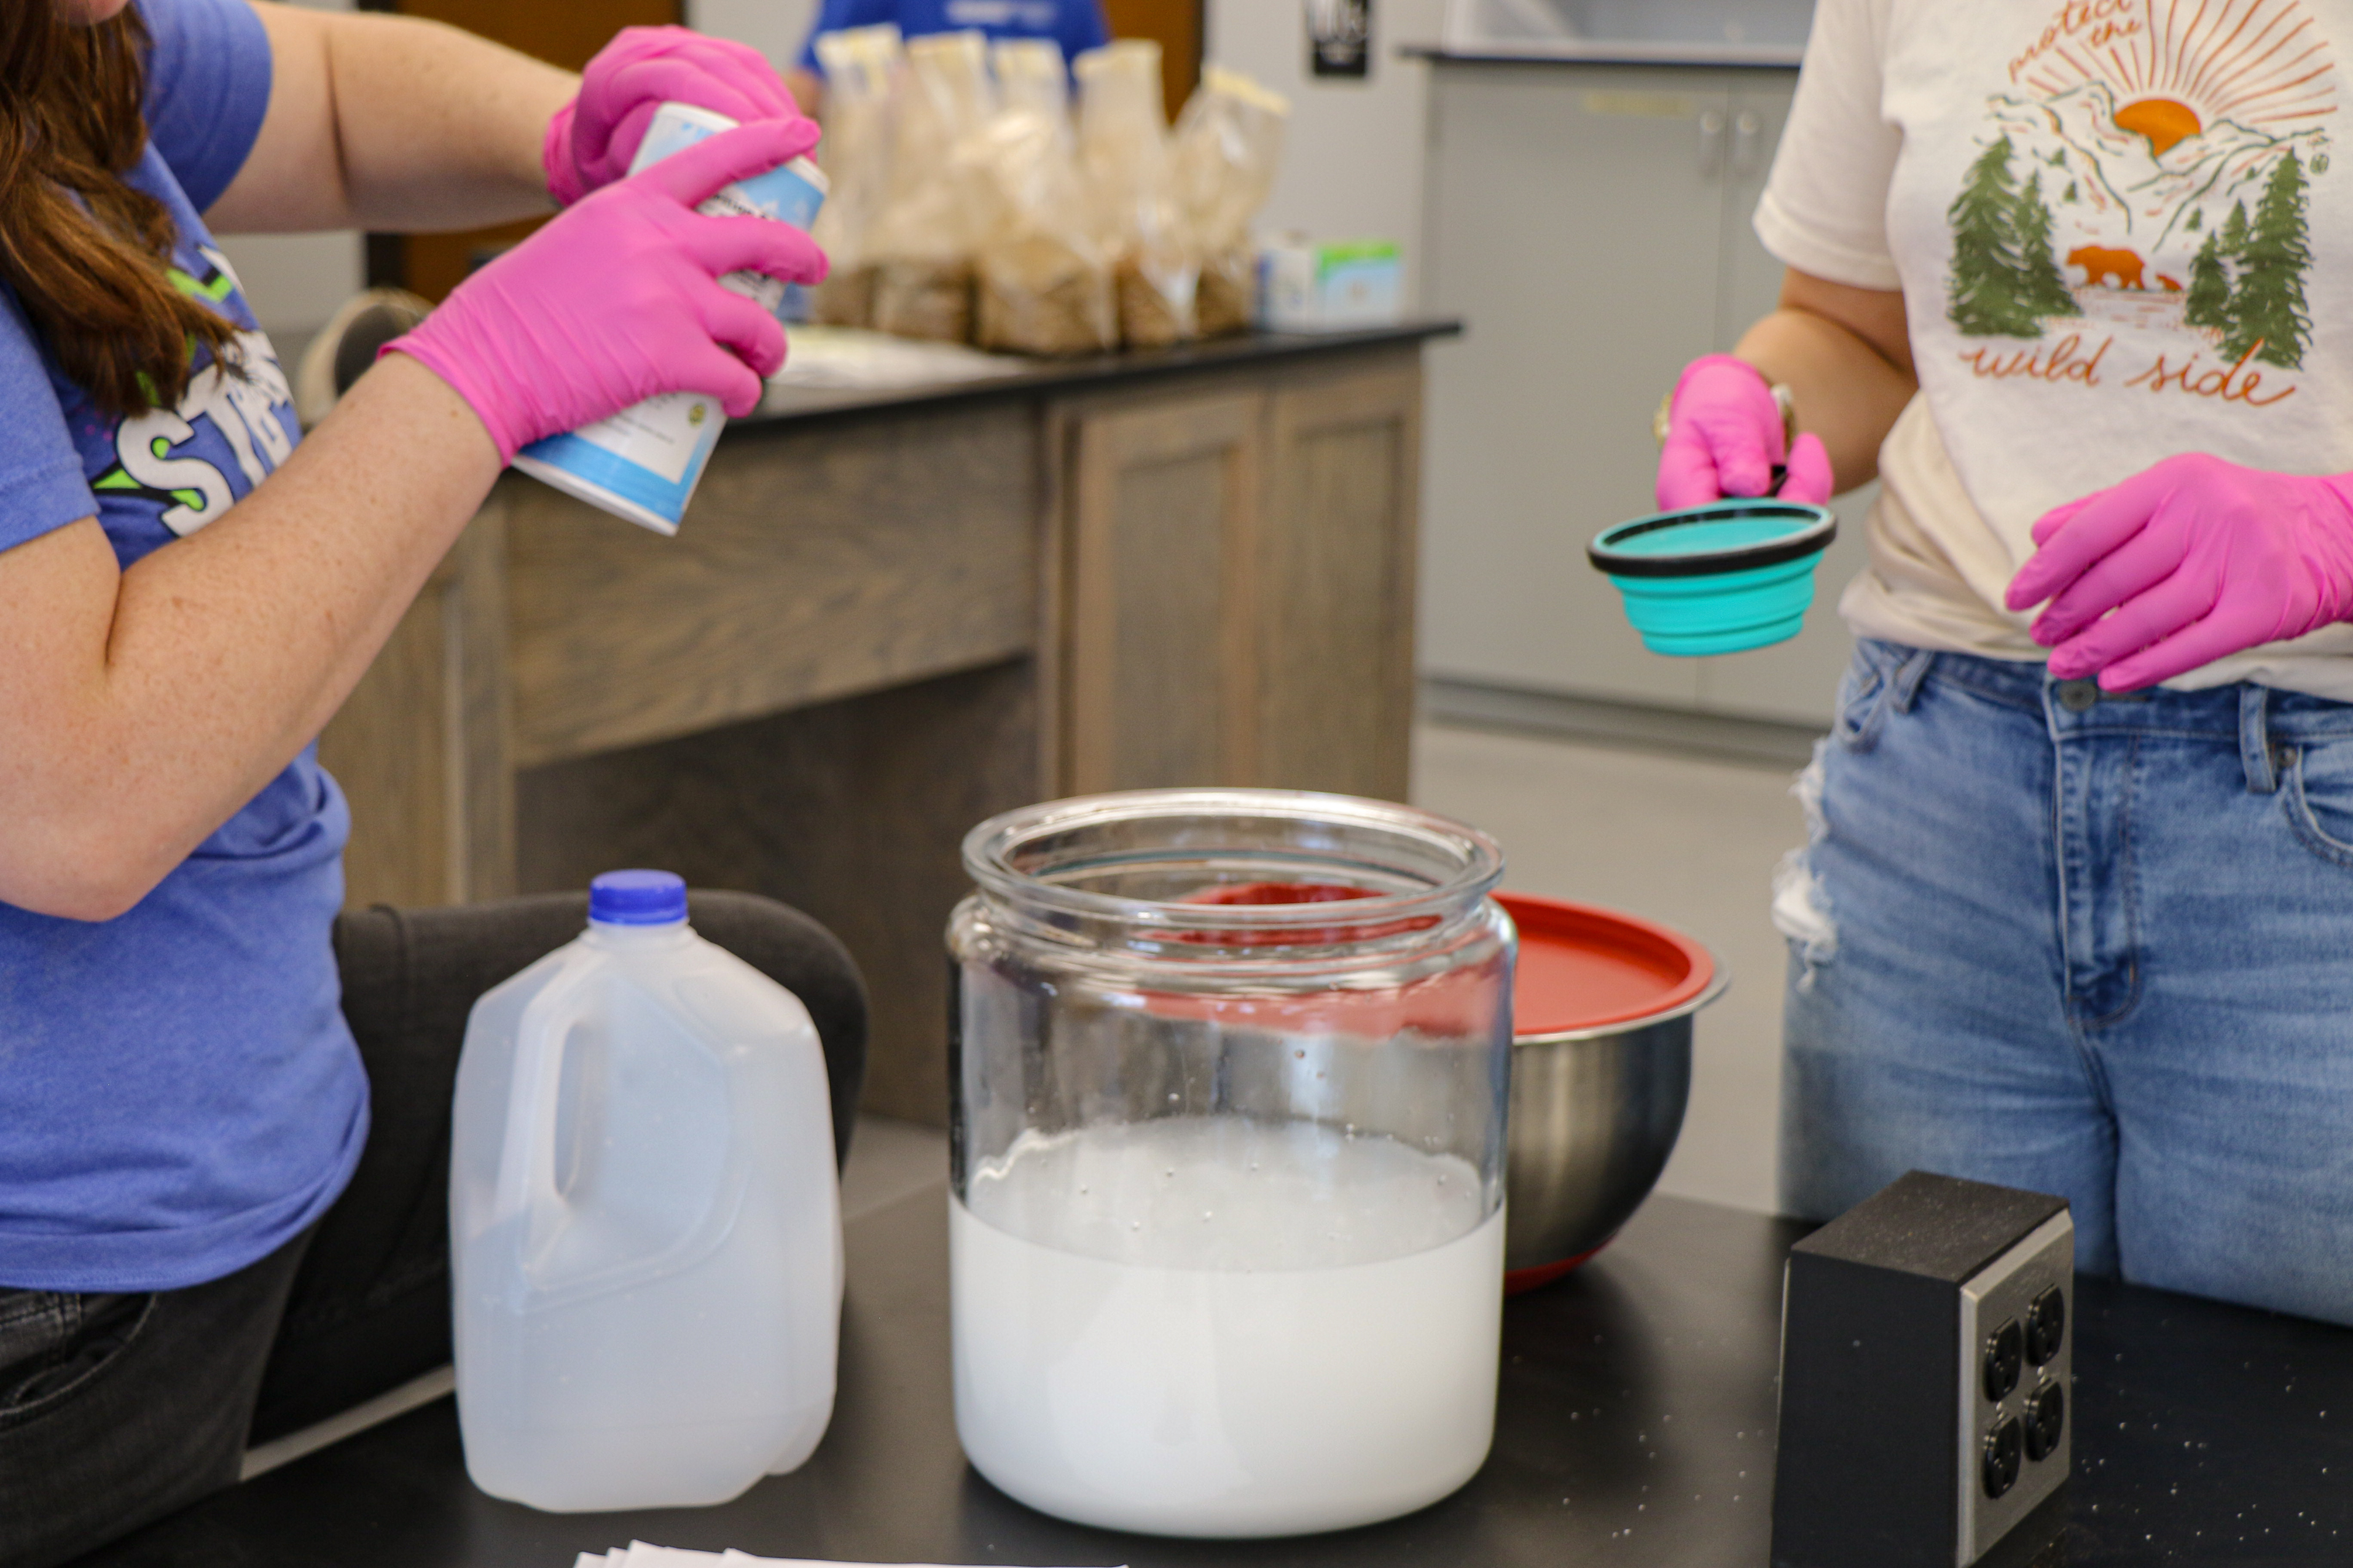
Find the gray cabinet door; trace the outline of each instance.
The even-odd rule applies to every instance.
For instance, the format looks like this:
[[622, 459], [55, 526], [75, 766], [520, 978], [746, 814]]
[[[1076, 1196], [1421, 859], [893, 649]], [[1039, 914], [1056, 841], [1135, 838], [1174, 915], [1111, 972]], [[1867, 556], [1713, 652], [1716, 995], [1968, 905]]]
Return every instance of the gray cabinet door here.
[[1426, 291], [1431, 308], [1466, 319], [1468, 336], [1431, 351], [1423, 669], [1451, 679], [1678, 707], [1696, 707], [1702, 695], [1699, 664], [1647, 654], [1626, 622], [1613, 589], [1584, 560], [1584, 544], [1603, 527], [1651, 510], [1656, 458], [1651, 414], [1683, 363], [1716, 346], [1731, 101], [1728, 73], [1633, 68], [1447, 65], [1433, 72]]
[[1433, 73], [1425, 298], [1431, 310], [1465, 318], [1469, 335], [1432, 352], [1422, 667], [1430, 674], [1508, 687], [1809, 723], [1825, 722], [1852, 642], [1835, 611], [1839, 594], [1864, 563], [1862, 521], [1876, 487], [1840, 499], [1841, 537], [1818, 569], [1817, 603], [1799, 638], [1758, 653], [1688, 661], [1648, 654], [1625, 620], [1612, 587], [1586, 565], [1582, 547], [1602, 527], [1651, 510], [1656, 456], [1649, 424], [1658, 400], [1690, 358], [1729, 348], [1778, 302], [1783, 268], [1757, 240], [1751, 220], [1788, 115], [1794, 72], [1447, 65]]
[[[1865, 563], [1862, 521], [1878, 488], [1874, 483], [1833, 503], [1840, 518], [1840, 535], [1817, 568], [1817, 595], [1800, 636], [1769, 649], [1701, 661], [1699, 704], [1708, 710], [1757, 718], [1828, 725], [1838, 680], [1852, 654], [1852, 639], [1837, 614], [1838, 596]], [[1719, 296], [1716, 347], [1728, 351], [1751, 324], [1778, 306], [1784, 268], [1757, 240], [1752, 222], [1788, 110], [1795, 82], [1786, 79], [1750, 79], [1740, 83], [1731, 96], [1731, 126], [1724, 195], [1722, 285]]]

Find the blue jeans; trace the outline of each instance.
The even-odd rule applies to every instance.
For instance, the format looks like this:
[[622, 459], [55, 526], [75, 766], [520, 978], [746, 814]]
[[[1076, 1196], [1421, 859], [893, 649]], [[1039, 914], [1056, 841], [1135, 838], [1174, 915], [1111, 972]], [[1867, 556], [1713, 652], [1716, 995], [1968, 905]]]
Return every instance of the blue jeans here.
[[1783, 866], [1776, 920], [1791, 940], [1782, 1152], [1783, 1204], [1794, 1214], [1828, 1218], [1914, 1167], [2063, 1195], [2073, 1204], [2080, 1267], [2149, 1285], [2353, 1323], [2353, 706], [2250, 686], [2111, 697], [2042, 668], [1864, 641], [1841, 688], [1836, 728], [1800, 784], [1814, 826], [1812, 845]]

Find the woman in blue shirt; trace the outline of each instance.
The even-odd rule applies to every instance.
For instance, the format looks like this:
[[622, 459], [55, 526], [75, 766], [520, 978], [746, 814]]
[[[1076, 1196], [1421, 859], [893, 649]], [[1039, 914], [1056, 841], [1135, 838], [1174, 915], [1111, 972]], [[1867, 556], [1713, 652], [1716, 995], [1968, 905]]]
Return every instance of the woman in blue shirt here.
[[[716, 281], [744, 265], [810, 282], [823, 268], [806, 236], [691, 210], [728, 177], [780, 162], [816, 141], [758, 57], [674, 29], [628, 34], [582, 79], [434, 23], [227, 0], [12, 0], [0, 10], [0, 1563], [24, 1568], [61, 1561], [233, 1479], [285, 1300], [320, 1219], [344, 1199], [369, 1134], [369, 1085], [342, 1012], [332, 938], [348, 816], [310, 742], [354, 686], [521, 440], [673, 390], [744, 399], [783, 359], [781, 330]], [[302, 440], [283, 374], [210, 230], [462, 228], [548, 211], [553, 197], [571, 209], [466, 285]], [[709, 142], [701, 191], [676, 174], [620, 178], [656, 100], [683, 98], [756, 123]]]
[[802, 104], [814, 107], [822, 89], [822, 69], [815, 49], [815, 37], [823, 33], [881, 24], [895, 24], [908, 38], [957, 30], [979, 30], [993, 37], [1045, 37], [1059, 43], [1066, 62], [1109, 41], [1109, 34], [1100, 0], [825, 0], [790, 80], [794, 93]]

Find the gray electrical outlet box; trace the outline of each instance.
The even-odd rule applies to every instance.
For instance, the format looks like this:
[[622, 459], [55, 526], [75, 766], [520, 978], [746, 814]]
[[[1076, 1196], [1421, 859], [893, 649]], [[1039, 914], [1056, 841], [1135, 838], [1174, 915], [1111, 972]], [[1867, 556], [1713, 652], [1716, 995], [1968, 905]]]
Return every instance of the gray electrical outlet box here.
[[2046, 1529], [2020, 1529], [2066, 1479], [2072, 1458], [2073, 1225], [2063, 1199], [1914, 1172], [1795, 1247], [1786, 1274], [1779, 1438], [1772, 1552], [1774, 1568], [1956, 1568], [2027, 1561], [2050, 1543]]

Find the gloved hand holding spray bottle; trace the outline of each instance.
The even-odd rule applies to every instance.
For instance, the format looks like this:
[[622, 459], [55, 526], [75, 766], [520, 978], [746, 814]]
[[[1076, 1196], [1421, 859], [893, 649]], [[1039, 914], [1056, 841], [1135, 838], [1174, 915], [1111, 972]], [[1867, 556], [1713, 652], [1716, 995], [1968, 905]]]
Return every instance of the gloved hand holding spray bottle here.
[[[512, 465], [560, 490], [666, 535], [674, 535], [728, 416], [750, 412], [696, 392], [660, 394], [606, 419], [538, 439], [517, 453]], [[705, 216], [751, 217], [783, 222], [806, 234], [828, 195], [827, 176], [803, 155], [723, 188], [695, 209]], [[666, 102], [654, 113], [629, 167], [632, 176], [699, 142], [735, 127], [728, 117], [684, 103]], [[786, 282], [756, 270], [727, 273], [721, 284], [780, 320]]]

